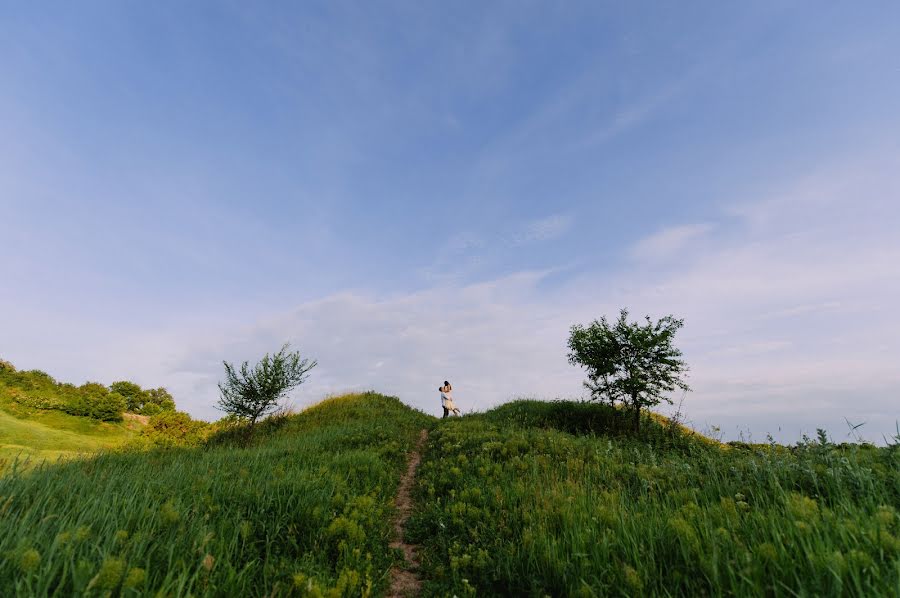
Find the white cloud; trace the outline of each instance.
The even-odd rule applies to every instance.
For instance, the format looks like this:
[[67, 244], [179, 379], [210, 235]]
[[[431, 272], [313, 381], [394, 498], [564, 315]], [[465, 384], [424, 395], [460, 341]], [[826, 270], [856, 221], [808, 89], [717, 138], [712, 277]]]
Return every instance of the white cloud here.
[[645, 261], [653, 261], [671, 258], [689, 244], [705, 235], [714, 227], [708, 223], [699, 223], [666, 228], [639, 241], [631, 248], [630, 253], [633, 258]]
[[[2, 344], [18, 351], [4, 356], [23, 367], [41, 367], [65, 379], [68, 371], [106, 381], [129, 376], [144, 384], [170, 386], [180, 404], [199, 416], [213, 417], [221, 360], [253, 360], [289, 340], [321, 364], [295, 398], [298, 406], [346, 389], [372, 388], [400, 396], [406, 403], [437, 413], [436, 382], [453, 380], [462, 409], [481, 409], [517, 396], [555, 397], [581, 394], [582, 372], [565, 362], [568, 326], [629, 307], [633, 316], [676, 314], [687, 322], [678, 339], [692, 368], [685, 412], [698, 427], [719, 423], [731, 438], [741, 429], [761, 440], [767, 432], [790, 442], [822, 425], [838, 437], [845, 433], [844, 417], [855, 423], [866, 421], [862, 435], [874, 440], [892, 432], [900, 415], [900, 325], [893, 310], [900, 302], [900, 244], [895, 233], [900, 223], [900, 187], [889, 163], [870, 162], [864, 167], [826, 170], [785, 191], [776, 190], [747, 205], [752, 215], [729, 224], [728, 234], [705, 235], [713, 224], [679, 227], [643, 240], [645, 255], [680, 253], [680, 259], [662, 263], [627, 262], [627, 267], [600, 280], [592, 271], [548, 291], [543, 272], [526, 272], [480, 284], [452, 281], [417, 292], [387, 296], [342, 292], [266, 315], [252, 313], [211, 315], [201, 322], [184, 319], [167, 331], [123, 333], [97, 322], [70, 322], [64, 317], [48, 318], [6, 305]], [[687, 250], [701, 238], [704, 251]], [[46, 334], [34, 327], [36, 321], [45, 322]]]

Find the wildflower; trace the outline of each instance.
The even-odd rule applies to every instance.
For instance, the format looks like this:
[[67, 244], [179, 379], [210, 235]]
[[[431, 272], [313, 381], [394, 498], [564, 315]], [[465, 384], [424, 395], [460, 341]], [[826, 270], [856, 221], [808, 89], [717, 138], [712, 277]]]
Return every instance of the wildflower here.
[[671, 518], [668, 523], [670, 528], [683, 546], [696, 551], [699, 547], [699, 540], [693, 526], [682, 518]]
[[788, 512], [793, 518], [801, 520], [813, 520], [818, 518], [819, 514], [819, 507], [815, 500], [809, 497], [796, 493], [791, 493], [787, 502], [787, 508]]
[[886, 530], [880, 530], [878, 533], [878, 544], [883, 551], [889, 554], [893, 552], [900, 552], [900, 539], [896, 538]]
[[37, 550], [32, 548], [24, 551], [19, 558], [19, 568], [25, 573], [33, 572], [39, 566], [41, 559], [41, 555]]
[[88, 526], [81, 526], [75, 530], [74, 537], [76, 541], [81, 541], [85, 540], [90, 537], [91, 531]]
[[772, 544], [767, 542], [759, 545], [756, 550], [756, 554], [762, 561], [767, 562], [774, 562], [777, 558], [777, 551], [776, 547]]
[[848, 564], [856, 570], [865, 570], [870, 568], [874, 565], [872, 558], [866, 553], [855, 549], [848, 552], [847, 557]]
[[639, 574], [635, 569], [625, 564], [624, 569], [625, 582], [632, 590], [639, 591], [643, 588], [643, 584]]
[[103, 590], [112, 590], [116, 588], [123, 576], [125, 569], [125, 563], [124, 559], [112, 557], [104, 560], [98, 572], [88, 584], [88, 589], [95, 588]]
[[212, 570], [215, 562], [215, 558], [210, 554], [206, 554], [202, 561], [202, 565], [204, 569], [208, 572]]
[[337, 539], [346, 539], [353, 544], [361, 544], [365, 538], [365, 533], [358, 523], [343, 516], [334, 519], [327, 529], [327, 534], [331, 537]]
[[129, 570], [126, 576], [123, 584], [126, 589], [139, 589], [144, 585], [147, 575], [145, 569], [134, 567]]
[[834, 551], [823, 559], [825, 566], [836, 575], [840, 576], [846, 571], [847, 565], [843, 554], [839, 551]]
[[129, 535], [128, 531], [124, 530], [118, 530], [116, 533], [114, 538], [116, 543], [119, 544], [123, 543], [128, 540]]
[[894, 510], [891, 506], [881, 506], [876, 510], [875, 518], [881, 525], [890, 528], [897, 522], [897, 516]]
[[177, 523], [180, 518], [180, 514], [174, 506], [169, 500], [160, 507], [160, 518], [163, 523], [167, 525], [171, 525]]
[[239, 533], [242, 539], [246, 541], [252, 533], [253, 529], [252, 523], [246, 520], [242, 520], [239, 526]]

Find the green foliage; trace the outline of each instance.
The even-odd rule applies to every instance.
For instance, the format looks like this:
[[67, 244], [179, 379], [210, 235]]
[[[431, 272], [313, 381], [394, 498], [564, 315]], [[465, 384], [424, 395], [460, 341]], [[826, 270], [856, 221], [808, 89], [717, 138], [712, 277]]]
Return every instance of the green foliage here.
[[618, 432], [610, 408], [600, 404], [579, 405], [576, 415], [593, 422], [587, 430], [563, 410], [568, 405], [519, 401], [487, 413], [444, 422], [432, 432], [417, 479], [416, 508], [406, 537], [420, 544], [427, 595], [628, 595], [706, 596], [711, 595], [883, 596], [896, 594], [900, 552], [900, 453], [867, 445], [833, 445], [826, 440], [806, 441], [795, 447], [721, 445], [647, 417], [644, 432], [659, 443]]
[[286, 418], [272, 433], [248, 448], [223, 443], [213, 447], [121, 453], [41, 468], [24, 475], [17, 472], [0, 479], [0, 596], [82, 595], [213, 596], [346, 596], [381, 595], [386, 589], [389, 569], [398, 562], [399, 555], [390, 549], [392, 501], [402, 471], [420, 429], [433, 420], [392, 398], [370, 393], [329, 400], [298, 415]]
[[109, 391], [117, 393], [125, 399], [126, 403], [126, 410], [133, 413], [139, 413], [143, 403], [142, 395], [143, 391], [138, 384], [128, 381], [119, 381], [111, 383]]
[[197, 446], [201, 445], [215, 429], [215, 425], [199, 420], [194, 420], [186, 413], [177, 411], [167, 410], [150, 417], [147, 424], [142, 431], [142, 437], [156, 447], [174, 447]]
[[654, 406], [663, 401], [672, 402], [667, 394], [677, 389], [690, 390], [683, 378], [688, 368], [681, 358], [682, 352], [673, 345], [675, 332], [683, 326], [683, 321], [667, 316], [654, 323], [648, 316], [645, 323], [628, 323], [628, 310], [622, 309], [616, 323], [611, 325], [604, 317], [586, 326], [573, 325], [568, 343], [570, 364], [585, 367], [589, 379], [584, 383], [594, 398], [613, 404], [621, 403], [631, 410], [635, 429], [639, 428], [641, 409]]
[[72, 415], [91, 417], [103, 421], [121, 421], [126, 404], [125, 400], [120, 394], [110, 391], [102, 384], [91, 382], [78, 387], [77, 392], [67, 402], [62, 404], [61, 410]]
[[151, 416], [164, 411], [175, 411], [175, 401], [165, 388], [149, 389], [145, 390], [135, 383], [128, 381], [117, 381], [110, 385], [110, 390], [123, 396], [126, 401], [126, 411], [137, 414]]
[[251, 368], [246, 360], [238, 371], [228, 362], [223, 362], [226, 372], [226, 381], [219, 384], [221, 396], [217, 407], [228, 414], [248, 420], [251, 426], [261, 417], [276, 409], [280, 400], [291, 390], [305, 381], [309, 371], [317, 365], [316, 360], [302, 359], [299, 352], [289, 352], [289, 345], [285, 344], [278, 352], [272, 355], [266, 354], [261, 361]]
[[175, 411], [176, 407], [174, 399], [170, 393], [164, 388], [149, 389], [144, 391], [143, 402], [141, 409], [137, 413], [150, 416], [167, 411]]
[[163, 388], [145, 390], [135, 383], [127, 381], [116, 381], [108, 388], [97, 382], [90, 382], [77, 387], [71, 384], [58, 382], [44, 372], [38, 370], [18, 371], [10, 364], [0, 366], [0, 404], [11, 402], [28, 410], [57, 410], [74, 416], [89, 417], [102, 421], [116, 422], [121, 421], [123, 412], [151, 415], [176, 409], [171, 395]]

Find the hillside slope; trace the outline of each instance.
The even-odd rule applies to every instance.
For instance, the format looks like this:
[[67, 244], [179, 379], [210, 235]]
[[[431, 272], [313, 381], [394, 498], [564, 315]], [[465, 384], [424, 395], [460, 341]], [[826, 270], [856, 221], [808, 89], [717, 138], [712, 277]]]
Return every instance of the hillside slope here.
[[639, 441], [617, 431], [617, 412], [599, 405], [518, 401], [480, 415], [444, 421], [432, 431], [418, 477], [417, 506], [407, 538], [421, 545], [426, 593], [433, 595], [726, 595], [888, 596], [900, 594], [900, 450], [867, 446], [837, 447], [823, 440], [794, 447], [721, 445], [646, 418], [646, 436]]
[[404, 538], [422, 562], [414, 577], [423, 595], [623, 595], [767, 595], [876, 596], [900, 594], [900, 449], [834, 445], [823, 438], [794, 447], [722, 445], [648, 416], [640, 440], [625, 430], [630, 424], [614, 409], [585, 403], [517, 401], [482, 414], [436, 421], [393, 398], [368, 393], [329, 399], [297, 415], [263, 421], [248, 444], [241, 429], [222, 427], [204, 447], [124, 452], [36, 468], [0, 478], [0, 595], [378, 596], [388, 592], [391, 568], [402, 568], [403, 553], [391, 547], [397, 488], [417, 438], [428, 438], [413, 487], [413, 511]]
[[84, 417], [73, 416], [56, 411], [25, 411], [0, 401], [0, 474], [17, 462], [19, 467], [31, 467], [45, 460], [54, 461], [58, 459], [82, 456], [121, 446], [139, 434], [142, 424], [131, 418], [119, 423], [103, 422]]
[[391, 533], [392, 501], [409, 452], [421, 430], [434, 420], [403, 405], [399, 400], [372, 393], [331, 399], [292, 417], [267, 424], [250, 447], [236, 445], [227, 438], [208, 448], [161, 450], [108, 455], [41, 468], [0, 480], [0, 595], [84, 594], [209, 595], [261, 596], [298, 594], [358, 595], [384, 592], [389, 570], [401, 556], [388, 548]]

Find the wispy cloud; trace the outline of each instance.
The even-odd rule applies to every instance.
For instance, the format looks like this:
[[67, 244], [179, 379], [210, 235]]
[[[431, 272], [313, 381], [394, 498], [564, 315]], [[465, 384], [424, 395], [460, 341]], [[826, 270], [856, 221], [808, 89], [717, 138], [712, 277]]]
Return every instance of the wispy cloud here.
[[513, 233], [510, 239], [510, 244], [515, 246], [538, 242], [553, 240], [562, 236], [568, 232], [571, 228], [573, 223], [573, 219], [570, 215], [564, 214], [556, 214], [541, 219], [530, 222], [524, 225], [521, 230]]
[[630, 250], [630, 255], [636, 259], [648, 261], [655, 261], [674, 257], [680, 251], [692, 242], [704, 236], [713, 229], [713, 225], [709, 223], [698, 223], [667, 228], [642, 239], [635, 243]]
[[571, 230], [575, 221], [570, 214], [553, 214], [538, 219], [522, 222], [510, 230], [496, 232], [492, 235], [480, 235], [470, 231], [464, 231], [451, 235], [439, 249], [432, 263], [421, 271], [423, 278], [431, 282], [464, 284], [484, 267], [493, 266], [507, 258], [511, 249], [539, 243], [551, 242], [562, 237]]

